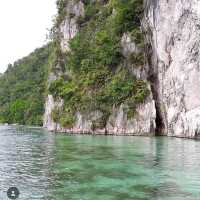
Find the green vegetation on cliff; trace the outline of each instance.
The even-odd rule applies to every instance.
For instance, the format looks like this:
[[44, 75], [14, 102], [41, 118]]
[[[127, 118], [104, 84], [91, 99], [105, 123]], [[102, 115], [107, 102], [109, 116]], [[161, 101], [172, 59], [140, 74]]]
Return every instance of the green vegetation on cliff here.
[[[124, 33], [130, 33], [139, 48], [143, 48], [144, 40], [140, 25], [140, 20], [143, 9], [143, 5], [142, 0], [121, 0], [99, 1], [92, 1], [84, 0], [85, 12], [85, 17], [80, 17], [78, 21], [80, 28], [79, 32], [70, 42], [70, 47], [71, 51], [64, 54], [60, 52], [57, 56], [65, 60], [65, 64], [60, 64], [67, 72], [50, 85], [49, 89], [50, 93], [56, 98], [60, 98], [64, 99], [64, 104], [63, 108], [55, 108], [52, 114], [53, 119], [57, 122], [61, 123], [63, 127], [68, 127], [72, 126], [75, 120], [74, 116], [76, 112], [88, 113], [92, 111], [99, 110], [104, 113], [101, 124], [103, 127], [112, 111], [113, 107], [117, 107], [123, 103], [129, 106], [128, 117], [133, 117], [135, 112], [136, 105], [143, 102], [148, 94], [148, 90], [144, 81], [138, 80], [130, 71], [121, 52], [121, 39]], [[55, 26], [59, 28], [59, 23], [64, 19], [63, 16], [67, 15], [65, 8], [68, 1], [60, 0], [57, 2], [59, 10]], [[134, 62], [135, 67], [143, 65], [145, 56], [141, 52], [140, 54], [132, 54], [129, 61]], [[55, 32], [55, 45], [58, 38]]]
[[46, 85], [45, 85], [48, 72], [48, 60], [50, 52], [50, 45], [41, 48], [36, 50], [28, 56], [16, 62], [12, 65], [9, 65], [7, 70], [0, 78], [0, 123], [15, 123], [31, 125], [42, 125], [42, 118], [44, 111], [44, 96]]

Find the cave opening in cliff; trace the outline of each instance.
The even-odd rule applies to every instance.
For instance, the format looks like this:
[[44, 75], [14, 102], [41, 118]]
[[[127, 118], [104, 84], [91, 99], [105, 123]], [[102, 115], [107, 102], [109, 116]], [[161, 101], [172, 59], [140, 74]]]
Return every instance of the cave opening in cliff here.
[[[155, 130], [155, 136], [161, 136], [165, 135], [165, 129], [166, 129], [165, 125], [165, 121], [164, 114], [162, 110], [162, 106], [159, 93], [159, 88], [158, 73], [156, 68], [157, 64], [157, 60], [155, 56], [154, 58], [152, 44], [147, 39], [146, 44], [145, 52], [146, 54], [146, 61], [149, 67], [148, 76], [148, 81], [150, 82], [150, 86], [153, 98], [154, 102], [155, 100], [156, 117], [155, 121], [156, 125]], [[152, 35], [151, 31], [149, 31], [149, 35]]]
[[155, 134], [156, 136], [160, 136], [164, 135], [165, 125], [160, 111], [159, 107], [156, 106], [156, 122], [155, 120], [156, 124]]
[[151, 85], [151, 89], [154, 101], [155, 101], [156, 116], [155, 123], [156, 123], [155, 134], [157, 136], [161, 136], [165, 134], [165, 126], [163, 114], [161, 108], [162, 107], [160, 101], [158, 91], [158, 80], [156, 76], [154, 75], [156, 74], [149, 76], [149, 80]]

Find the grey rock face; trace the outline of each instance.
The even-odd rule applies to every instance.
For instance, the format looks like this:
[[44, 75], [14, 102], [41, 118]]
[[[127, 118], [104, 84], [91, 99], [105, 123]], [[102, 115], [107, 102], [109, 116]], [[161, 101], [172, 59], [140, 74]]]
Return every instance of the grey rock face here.
[[136, 111], [136, 115], [134, 118], [130, 119], [127, 118], [126, 106], [122, 105], [118, 108], [113, 109], [113, 113], [112, 114], [109, 118], [106, 127], [101, 129], [96, 128], [98, 129], [93, 130], [93, 122], [101, 118], [103, 114], [99, 111], [96, 111], [89, 114], [85, 114], [77, 113], [76, 115], [76, 119], [77, 119], [75, 124], [71, 129], [67, 129], [62, 127], [58, 124], [54, 123], [50, 117], [49, 122], [51, 123], [47, 124], [47, 126], [48, 130], [53, 131], [69, 133], [90, 134], [96, 134], [119, 135], [154, 135], [155, 133], [155, 118], [156, 114], [155, 109], [155, 103], [149, 99], [149, 100], [139, 106], [138, 107]]
[[148, 74], [148, 70], [143, 65], [141, 66], [135, 66], [134, 63], [130, 63], [129, 60], [129, 59], [133, 53], [134, 54], [139, 55], [140, 53], [144, 53], [144, 50], [139, 48], [131, 38], [131, 37], [130, 33], [124, 33], [121, 39], [121, 51], [122, 55], [127, 59], [125, 59], [126, 65], [126, 67], [128, 67], [130, 72], [136, 76], [136, 78], [140, 79], [147, 80]]
[[[82, 2], [80, 1], [71, 0], [67, 2], [66, 13], [69, 13], [68, 14], [65, 19], [61, 24], [59, 28], [59, 30], [61, 42], [60, 46], [62, 51], [65, 52], [70, 50], [69, 47], [69, 40], [73, 38], [76, 34], [78, 32], [78, 28], [77, 19], [82, 16], [84, 16], [84, 6]], [[61, 126], [53, 121], [51, 114], [54, 109], [54, 108], [62, 106], [63, 102], [62, 98], [59, 100], [55, 100], [51, 94], [49, 94], [46, 99], [45, 107], [45, 111], [43, 121], [43, 127], [44, 127], [51, 131], [62, 131], [63, 129]], [[57, 73], [52, 72], [49, 74], [48, 81], [48, 86], [52, 82], [59, 78], [62, 74], [62, 71], [59, 71], [60, 66], [58, 65], [53, 67], [57, 69]]]
[[106, 130], [108, 134], [121, 135], [121, 134], [128, 135], [154, 135], [155, 133], [155, 116], [156, 118], [155, 104], [154, 102], [150, 97], [145, 103], [138, 106], [136, 110], [136, 114], [133, 119], [128, 119], [127, 117], [127, 113], [125, 112], [126, 106], [122, 105], [118, 108], [114, 110], [112, 115], [110, 117], [107, 125]]
[[122, 55], [127, 58], [133, 53], [136, 53], [137, 54], [141, 52], [141, 51], [132, 40], [130, 34], [126, 33], [124, 33], [121, 40], [122, 51]]
[[146, 22], [146, 29], [148, 33], [148, 37], [152, 53], [149, 52], [151, 59], [149, 63], [152, 75], [152, 82], [154, 93], [154, 97], [156, 101], [158, 118], [157, 125], [160, 125], [160, 129], [162, 133], [171, 136], [185, 137], [192, 138], [200, 136], [200, 56], [200, 52], [199, 48], [200, 44], [200, 0], [194, 0], [190, 1], [186, 0], [148, 0], [146, 3], [146, 14], [145, 18]]
[[69, 43], [70, 39], [71, 39], [77, 34], [78, 30], [78, 26], [77, 21], [79, 17], [84, 17], [84, 4], [80, 1], [77, 2], [77, 1], [72, 0], [68, 2], [66, 9], [66, 13], [68, 13], [68, 14], [65, 19], [60, 26], [61, 40], [61, 48], [63, 52], [71, 50], [69, 48]]
[[57, 106], [57, 108], [62, 106], [63, 105], [63, 101], [62, 99], [58, 100], [55, 101], [52, 95], [49, 94], [46, 99], [45, 108], [45, 112], [43, 122], [43, 126], [49, 130], [50, 131], [54, 131], [59, 130], [61, 129], [60, 125], [54, 122], [52, 118], [52, 112]]

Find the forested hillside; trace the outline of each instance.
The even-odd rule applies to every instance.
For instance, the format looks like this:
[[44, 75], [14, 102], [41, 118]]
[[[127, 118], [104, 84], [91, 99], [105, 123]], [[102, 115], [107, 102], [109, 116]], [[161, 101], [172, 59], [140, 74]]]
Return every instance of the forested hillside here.
[[37, 49], [32, 53], [28, 56], [16, 62], [12, 65], [9, 65], [7, 70], [4, 74], [0, 76], [0, 123], [15, 123], [31, 125], [42, 125], [42, 118], [44, 111], [44, 105], [45, 99], [44, 95], [46, 86], [46, 79], [48, 72], [48, 62], [51, 48], [50, 45]]

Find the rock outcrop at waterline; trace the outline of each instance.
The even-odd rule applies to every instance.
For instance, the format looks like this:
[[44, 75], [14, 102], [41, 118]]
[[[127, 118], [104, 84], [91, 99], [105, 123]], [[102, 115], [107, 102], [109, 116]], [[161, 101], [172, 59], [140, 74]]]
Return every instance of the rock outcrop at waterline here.
[[[145, 38], [145, 49], [146, 61], [142, 67], [136, 67], [129, 63], [129, 57], [132, 53], [136, 54], [141, 51], [129, 34], [125, 32], [121, 39], [121, 52], [124, 57], [124, 63], [137, 78], [145, 81], [149, 90], [149, 94], [143, 103], [138, 104], [136, 108], [136, 113], [133, 118], [128, 118], [126, 110], [127, 105], [122, 104], [117, 107], [113, 107], [112, 113], [107, 120], [104, 128], [94, 128], [93, 123], [102, 117], [103, 113], [99, 110], [93, 112], [85, 113], [76, 112], [75, 117], [75, 122], [73, 126], [69, 128], [64, 128], [52, 119], [52, 112], [55, 107], [61, 107], [64, 103], [63, 99], [59, 98], [55, 100], [53, 96], [49, 94], [46, 100], [44, 123], [44, 127], [51, 131], [78, 133], [92, 133], [130, 135], [157, 135], [155, 134], [181, 137], [194, 138], [200, 136], [200, 69], [199, 71], [200, 61], [199, 49], [200, 41], [200, 2], [197, 0], [192, 1], [182, 0], [144, 0], [144, 16], [141, 25]], [[69, 46], [69, 41], [78, 33], [79, 29], [78, 23], [79, 17], [85, 15], [84, 4], [80, 1], [69, 1], [70, 3], [66, 5], [66, 10], [70, 11], [70, 16], [66, 15], [59, 27], [60, 37], [60, 45], [63, 52], [70, 51]], [[59, 77], [59, 73], [55, 76]]]

